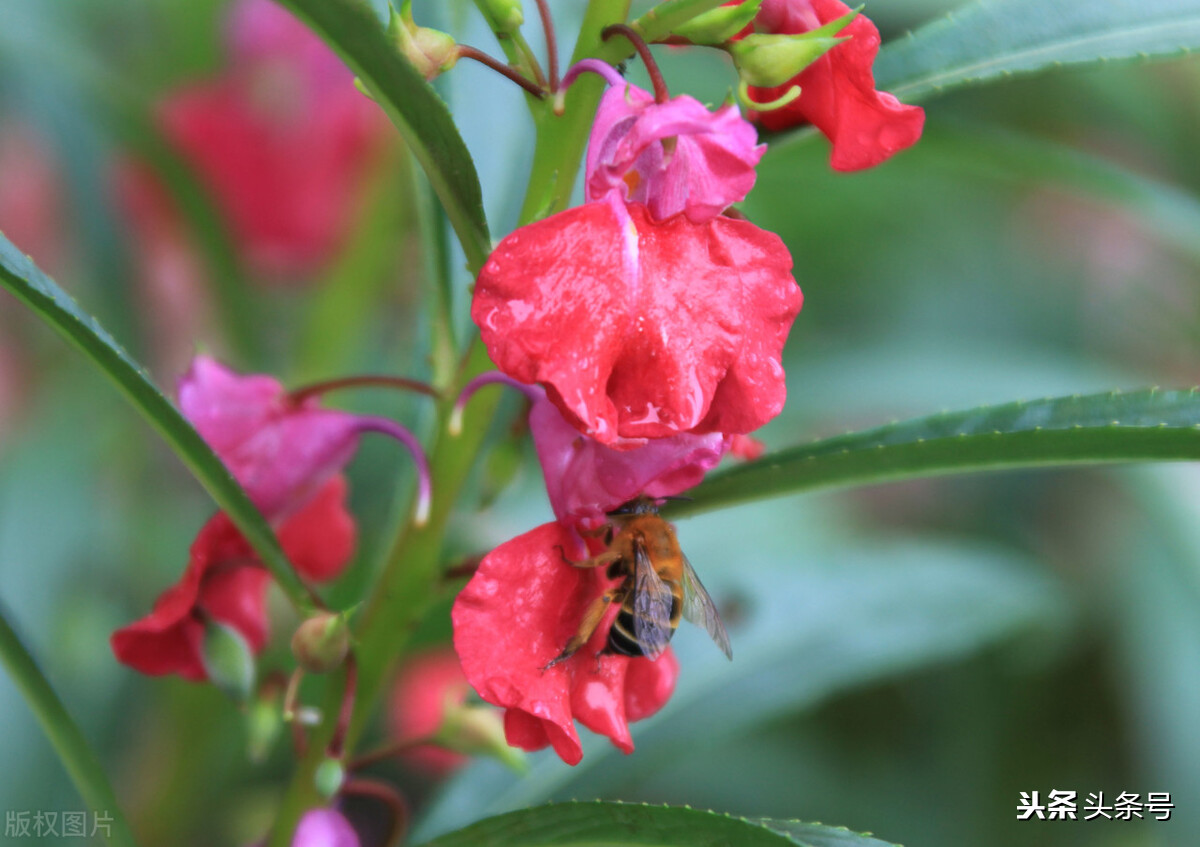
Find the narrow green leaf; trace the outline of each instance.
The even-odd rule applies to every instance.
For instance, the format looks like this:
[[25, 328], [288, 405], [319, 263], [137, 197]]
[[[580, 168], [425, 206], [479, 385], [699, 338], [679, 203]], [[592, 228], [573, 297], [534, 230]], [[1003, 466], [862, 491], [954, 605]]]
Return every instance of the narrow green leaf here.
[[318, 32], [356, 74], [401, 133], [425, 171], [456, 232], [472, 270], [479, 270], [491, 249], [478, 177], [472, 160], [446, 106], [432, 88], [390, 42], [381, 23], [366, 4], [352, 0], [280, 0], [286, 6]]
[[877, 86], [908, 102], [963, 85], [988, 82], [1018, 74], [1029, 74], [1056, 67], [1113, 61], [1180, 56], [1200, 47], [1200, 0], [1107, 0], [1067, 0], [1050, 4], [1040, 0], [980, 0], [924, 26], [909, 37], [887, 44], [874, 65]]
[[94, 752], [44, 675], [0, 609], [0, 662], [19, 690], [47, 736], [83, 799], [94, 812], [108, 818], [106, 842], [114, 847], [132, 847], [136, 843], [131, 830], [120, 809], [113, 791]]
[[74, 300], [4, 237], [0, 234], [0, 283], [81, 351], [110, 379], [175, 452], [222, 510], [226, 512], [259, 555], [283, 590], [298, 607], [307, 608], [310, 604], [308, 593], [288, 561], [270, 527], [223, 464], [190, 424], [153, 383], [149, 376], [93, 318], [84, 312]]
[[688, 808], [603, 802], [571, 802], [514, 812], [485, 820], [459, 831], [428, 842], [427, 847], [594, 847], [629, 845], [643, 847], [724, 847], [731, 844], [740, 847], [889, 847], [885, 842], [842, 829], [798, 822], [741, 818]]
[[1151, 389], [1128, 393], [1117, 392], [1004, 404], [929, 416], [789, 448], [750, 463], [714, 474], [688, 494], [692, 501], [671, 503], [667, 510], [674, 517], [771, 496], [778, 496], [823, 487], [865, 485], [894, 480], [988, 469], [1007, 469], [1075, 463], [1102, 463], [1145, 460], [1200, 460], [1200, 396], [1195, 389], [1174, 392]]

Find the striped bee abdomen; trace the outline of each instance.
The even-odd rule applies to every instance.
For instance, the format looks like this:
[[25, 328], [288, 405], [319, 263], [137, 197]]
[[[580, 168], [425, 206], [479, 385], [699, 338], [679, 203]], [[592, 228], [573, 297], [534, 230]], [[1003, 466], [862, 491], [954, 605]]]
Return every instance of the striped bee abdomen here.
[[[634, 607], [636, 591], [631, 589], [626, 594], [620, 610], [610, 629], [604, 652], [635, 657], [655, 655], [666, 645], [661, 645], [658, 651], [653, 650], [654, 645], [643, 645], [636, 636], [635, 615]], [[673, 595], [672, 599], [669, 626], [666, 636], [668, 641], [678, 626], [682, 610], [682, 584], [670, 581], [669, 586]]]

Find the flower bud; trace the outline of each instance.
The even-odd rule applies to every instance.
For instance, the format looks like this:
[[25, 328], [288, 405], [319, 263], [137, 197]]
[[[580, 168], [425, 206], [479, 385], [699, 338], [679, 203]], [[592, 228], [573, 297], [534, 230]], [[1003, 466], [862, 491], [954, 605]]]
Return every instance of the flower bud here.
[[314, 784], [319, 795], [326, 800], [331, 800], [338, 795], [344, 784], [346, 775], [345, 768], [340, 760], [333, 758], [327, 758], [317, 767], [314, 773]]
[[298, 627], [292, 638], [291, 645], [293, 655], [304, 670], [314, 673], [327, 673], [341, 666], [350, 648], [350, 632], [345, 614], [322, 612], [307, 619]]
[[511, 33], [517, 30], [524, 22], [524, 18], [521, 0], [485, 0], [482, 4], [488, 18], [497, 33]]
[[672, 33], [698, 45], [714, 45], [724, 43], [747, 27], [752, 22], [763, 0], [746, 0], [735, 6], [722, 6], [699, 15], [673, 29]]
[[796, 35], [757, 33], [726, 45], [738, 69], [742, 86], [775, 87], [786, 83], [846, 38], [837, 38], [837, 34], [854, 20], [858, 13], [856, 9], [816, 29]]
[[256, 673], [255, 661], [251, 647], [241, 633], [231, 627], [210, 619], [206, 622], [202, 653], [202, 660], [208, 679], [232, 699], [239, 703], [247, 702], [252, 692]]
[[452, 695], [448, 695], [443, 720], [431, 741], [448, 750], [469, 755], [488, 755], [497, 759], [514, 771], [523, 772], [527, 765], [522, 754], [506, 742], [502, 713], [490, 706], [462, 704]]
[[388, 32], [399, 49], [428, 82], [453, 66], [458, 58], [458, 47], [451, 35], [429, 28], [417, 26], [412, 19], [411, 0], [405, 0], [398, 12], [392, 7], [388, 28]]
[[258, 697], [247, 711], [246, 716], [248, 757], [252, 763], [259, 764], [264, 762], [278, 738], [283, 728], [283, 718], [277, 698], [268, 698]]
[[793, 78], [843, 40], [833, 37], [813, 37], [813, 32], [799, 35], [767, 34], [754, 34], [730, 44], [726, 48], [733, 58], [742, 81], [746, 84], [757, 87], [773, 87], [782, 85]]

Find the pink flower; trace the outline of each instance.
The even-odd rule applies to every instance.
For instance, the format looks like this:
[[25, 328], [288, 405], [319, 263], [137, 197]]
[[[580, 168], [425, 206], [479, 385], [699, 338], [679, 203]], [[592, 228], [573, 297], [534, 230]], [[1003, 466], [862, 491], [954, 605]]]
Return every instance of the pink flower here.
[[179, 384], [179, 401], [183, 413], [224, 462], [267, 518], [291, 511], [348, 463], [357, 448], [362, 425], [360, 417], [340, 411], [321, 409], [315, 396], [296, 404], [280, 383], [269, 375], [239, 375], [207, 356], [197, 356]]
[[[832, 141], [831, 167], [840, 171], [854, 171], [874, 166], [915, 143], [921, 135], [925, 114], [920, 107], [901, 104], [893, 95], [875, 90], [872, 66], [880, 45], [879, 31], [865, 15], [860, 14], [838, 34], [850, 39], [836, 46], [793, 79], [776, 88], [750, 88], [751, 98], [764, 104], [776, 100], [796, 84], [802, 89], [799, 98], [782, 108], [755, 114], [755, 119], [769, 130], [782, 130], [805, 122], [813, 124]], [[851, 8], [838, 0], [765, 0], [755, 20], [758, 30], [773, 33], [796, 34], [811, 31], [848, 13]]]
[[[470, 688], [456, 654], [449, 648], [429, 652], [413, 658], [402, 670], [393, 687], [390, 714], [391, 730], [395, 739], [400, 742], [430, 737], [442, 726], [449, 705], [460, 706], [466, 702]], [[467, 755], [432, 745], [414, 747], [404, 757], [416, 766], [435, 774], [445, 774], [469, 762]]]
[[615, 582], [606, 578], [603, 568], [577, 569], [562, 561], [559, 548], [572, 543], [571, 532], [559, 524], [551, 522], [500, 545], [483, 559], [475, 575], [459, 595], [453, 607], [454, 643], [468, 681], [484, 700], [506, 709], [504, 725], [508, 743], [529, 751], [551, 746], [567, 764], [577, 764], [583, 755], [574, 721], [608, 738], [627, 754], [634, 748], [627, 723], [651, 716], [671, 697], [679, 666], [670, 649], [656, 660], [596, 654], [604, 647], [611, 621], [619, 609], [612, 607], [587, 644], [568, 660], [547, 668], [576, 630], [589, 604]]
[[755, 183], [755, 169], [767, 146], [756, 144], [757, 134], [753, 126], [741, 118], [735, 106], [728, 105], [713, 112], [686, 94], [658, 104], [650, 93], [626, 82], [609, 66], [595, 60], [585, 60], [572, 68], [564, 78], [564, 86], [585, 69], [605, 75], [611, 86], [601, 99], [589, 141], [585, 180], [588, 201], [601, 200], [612, 190], [627, 200], [644, 205], [655, 219], [661, 220], [683, 212], [695, 223], [706, 222], [745, 197]]
[[304, 813], [293, 836], [292, 847], [360, 847], [360, 841], [356, 832], [345, 817], [335, 809], [325, 808], [314, 808]]
[[[191, 546], [188, 565], [179, 583], [162, 593], [149, 615], [114, 632], [110, 643], [118, 660], [149, 676], [175, 673], [194, 682], [207, 679], [203, 651], [206, 620], [212, 619], [237, 631], [255, 652], [261, 651], [267, 640], [268, 626], [264, 599], [270, 576], [226, 514], [220, 512], [206, 523]], [[298, 572], [310, 579], [322, 581], [337, 577], [352, 557], [357, 528], [345, 508], [346, 483], [341, 476], [332, 477], [312, 499], [284, 522], [278, 531], [280, 544]]]
[[684, 433], [745, 433], [758, 428], [781, 410], [786, 393], [780, 356], [789, 330], [803, 299], [791, 273], [791, 257], [779, 237], [748, 222], [719, 216], [698, 225], [682, 215], [657, 222], [642, 205], [624, 203], [612, 193], [605, 202], [590, 202], [519, 229], [500, 242], [478, 276], [471, 312], [494, 363], [517, 381], [540, 384], [571, 425], [602, 443], [620, 447], [625, 439], [662, 438]]
[[621, 505], [642, 496], [662, 498], [678, 494], [700, 483], [706, 472], [717, 465], [728, 448], [731, 439], [719, 433], [700, 435], [688, 433], [646, 441], [642, 446], [618, 450], [583, 435], [565, 421], [557, 408], [545, 398], [545, 393], [535, 388], [530, 391], [537, 397], [529, 415], [529, 422], [551, 505], [557, 519], [562, 525], [577, 530], [596, 530], [607, 522], [606, 514]]

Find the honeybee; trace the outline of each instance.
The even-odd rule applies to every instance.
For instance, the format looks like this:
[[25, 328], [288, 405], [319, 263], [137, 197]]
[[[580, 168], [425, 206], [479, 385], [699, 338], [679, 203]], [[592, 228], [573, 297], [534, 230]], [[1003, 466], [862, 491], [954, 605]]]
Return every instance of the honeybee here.
[[621, 583], [608, 590], [589, 606], [576, 633], [547, 668], [566, 660], [588, 642], [612, 603], [620, 604], [620, 611], [613, 621], [603, 653], [655, 659], [664, 652], [682, 617], [704, 628], [728, 658], [732, 659], [729, 637], [712, 600], [681, 550], [672, 525], [659, 516], [656, 501], [641, 497], [609, 513], [608, 550], [581, 562], [564, 561], [578, 568], [606, 567], [609, 579], [623, 578]]

